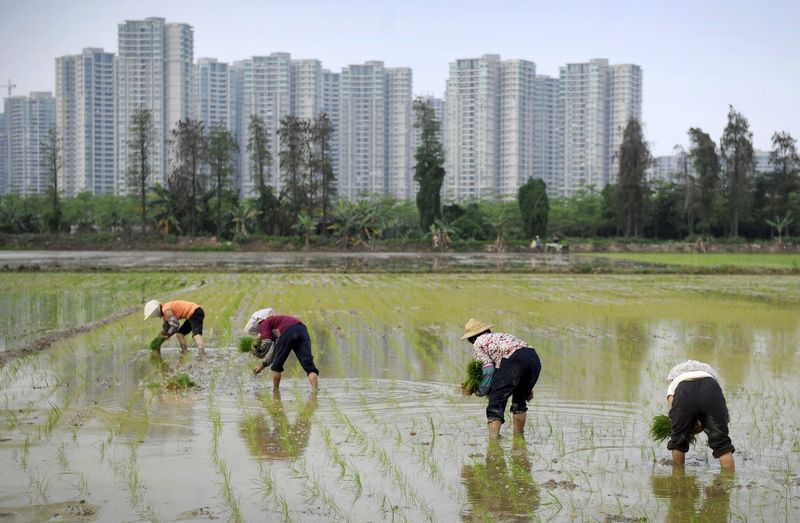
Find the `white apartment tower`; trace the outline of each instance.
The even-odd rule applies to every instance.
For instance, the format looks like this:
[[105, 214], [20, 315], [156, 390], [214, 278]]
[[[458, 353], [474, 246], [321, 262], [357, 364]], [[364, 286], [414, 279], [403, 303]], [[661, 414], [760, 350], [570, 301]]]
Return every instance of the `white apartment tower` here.
[[269, 148], [272, 160], [267, 175], [267, 184], [280, 191], [282, 185], [279, 154], [280, 148], [278, 133], [281, 119], [291, 113], [291, 62], [289, 53], [273, 53], [268, 56], [255, 56], [246, 60], [235, 62], [232, 67], [232, 84], [236, 83], [237, 99], [241, 109], [237, 135], [241, 143], [239, 191], [244, 196], [253, 196], [255, 192], [255, 181], [250, 172], [249, 157], [247, 153], [248, 128], [251, 116], [256, 115], [264, 120], [269, 141]]
[[564, 195], [571, 195], [583, 188], [592, 187], [598, 191], [616, 179], [616, 163], [614, 159], [621, 143], [624, 130], [629, 118], [641, 118], [642, 69], [635, 65], [609, 65], [607, 59], [594, 59], [586, 63], [572, 63], [560, 68], [560, 86], [564, 107]]
[[608, 184], [611, 163], [608, 154], [610, 149], [609, 138], [610, 121], [609, 114], [609, 72], [608, 61], [604, 59], [596, 59], [586, 63], [575, 63], [562, 66], [560, 70], [560, 85], [564, 107], [564, 195], [571, 195], [582, 188], [592, 187], [598, 191]]
[[515, 199], [519, 187], [536, 174], [534, 168], [535, 164], [534, 131], [535, 84], [536, 72], [534, 63], [526, 60], [508, 60], [500, 62], [499, 121], [499, 165], [497, 193], [500, 197], [506, 199]]
[[0, 113], [0, 195], [7, 193], [7, 167], [8, 145], [5, 113]]
[[611, 170], [609, 177], [610, 183], [616, 183], [619, 168], [618, 153], [623, 140], [624, 131], [630, 119], [635, 119], [641, 122], [642, 96], [642, 70], [640, 66], [631, 64], [610, 65], [609, 92], [609, 107], [611, 123], [610, 151], [611, 163]]
[[118, 25], [118, 55], [115, 62], [116, 98], [115, 109], [117, 194], [127, 192], [127, 161], [129, 136], [128, 132], [135, 111], [141, 108], [151, 110], [154, 137], [151, 152], [151, 166], [154, 182], [164, 183], [168, 172], [169, 140], [171, 131], [179, 120], [191, 116], [191, 100], [193, 64], [193, 30], [190, 25], [177, 23], [167, 24], [163, 18], [148, 18], [144, 20], [126, 21]]
[[341, 74], [332, 72], [323, 68], [322, 73], [322, 111], [326, 113], [330, 119], [333, 130], [331, 140], [331, 161], [335, 179], [339, 177], [340, 120], [341, 108]]
[[193, 81], [193, 118], [203, 122], [207, 132], [219, 125], [232, 131], [232, 125], [230, 117], [230, 77], [228, 63], [219, 62], [213, 58], [199, 58], [195, 66]]
[[560, 196], [563, 192], [563, 101], [560, 96], [559, 79], [540, 75], [535, 77], [535, 98], [533, 111], [534, 125], [534, 177], [542, 179], [546, 184], [549, 196]]
[[408, 68], [385, 68], [386, 134], [385, 138], [386, 150], [385, 164], [386, 168], [386, 193], [391, 194], [401, 199], [408, 199], [413, 197], [416, 191], [413, 176], [413, 136], [414, 124], [412, 86], [412, 70]]
[[31, 92], [29, 96], [15, 96], [5, 99], [4, 111], [6, 123], [7, 141], [7, 183], [7, 192], [27, 196], [45, 193], [49, 182], [46, 167], [42, 162], [43, 146], [46, 142], [49, 130], [55, 126], [55, 102], [51, 92]]
[[56, 130], [61, 143], [62, 162], [59, 182], [66, 196], [73, 196], [82, 192], [97, 194], [112, 194], [115, 188], [114, 139], [114, 55], [97, 48], [85, 48], [81, 54], [56, 58], [56, 79], [55, 108]]
[[500, 60], [500, 56], [489, 54], [476, 59], [459, 59], [451, 64], [446, 90], [445, 144], [446, 160], [445, 194], [449, 198], [460, 200], [475, 198], [514, 198], [519, 186], [534, 175], [535, 154], [534, 141], [535, 63], [524, 60]]
[[386, 120], [385, 71], [382, 61], [370, 61], [363, 64], [344, 67], [341, 74], [341, 95], [339, 172], [338, 183], [340, 197], [355, 201], [360, 193], [373, 194], [385, 194], [387, 189], [386, 172]]
[[498, 126], [499, 112], [498, 101], [500, 56], [496, 55], [485, 55], [477, 59], [460, 59], [450, 63], [445, 96], [446, 115], [445, 120], [445, 167], [447, 174], [444, 180], [444, 191], [447, 198], [458, 200], [474, 198], [491, 198], [496, 195], [498, 150]]
[[303, 60], [291, 60], [290, 64], [291, 76], [290, 81], [291, 91], [290, 113], [296, 117], [308, 120], [312, 120], [317, 117], [322, 110], [323, 92], [322, 83], [323, 77], [321, 61], [313, 59], [305, 59]]

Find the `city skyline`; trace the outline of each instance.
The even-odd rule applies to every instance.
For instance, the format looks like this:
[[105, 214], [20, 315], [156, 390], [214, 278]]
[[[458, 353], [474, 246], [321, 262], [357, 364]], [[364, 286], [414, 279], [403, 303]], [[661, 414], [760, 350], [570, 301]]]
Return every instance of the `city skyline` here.
[[95, 1], [71, 2], [69, 10], [54, 2], [41, 0], [5, 6], [0, 27], [12, 43], [0, 51], [0, 75], [4, 84], [8, 78], [17, 85], [15, 94], [55, 90], [53, 59], [94, 47], [117, 53], [116, 30], [118, 22], [156, 16], [193, 26], [195, 37], [195, 58], [212, 57], [226, 63], [284, 51], [299, 59], [317, 59], [331, 72], [377, 59], [388, 67], [409, 67], [414, 73], [414, 93], [443, 97], [450, 61], [489, 54], [535, 62], [537, 74], [555, 77], [563, 64], [610, 56], [618, 64], [637, 63], [646, 74], [642, 116], [645, 132], [655, 155], [670, 155], [674, 144], [686, 144], [688, 127], [702, 127], [718, 142], [730, 103], [749, 119], [756, 149], [769, 149], [772, 132], [785, 130], [797, 136], [800, 119], [800, 97], [797, 93], [800, 71], [785, 65], [793, 63], [791, 54], [800, 44], [800, 39], [790, 24], [800, 16], [800, 6], [787, 2], [773, 2], [766, 6], [714, 2], [698, 6], [684, 1], [660, 6], [619, 3], [611, 6], [572, 2], [549, 8], [521, 5], [488, 9], [476, 3], [377, 5], [354, 1], [337, 7], [315, 2], [296, 2], [291, 5], [271, 6], [242, 2], [226, 5], [225, 10], [202, 8], [188, 2], [115, 2], [113, 6]]

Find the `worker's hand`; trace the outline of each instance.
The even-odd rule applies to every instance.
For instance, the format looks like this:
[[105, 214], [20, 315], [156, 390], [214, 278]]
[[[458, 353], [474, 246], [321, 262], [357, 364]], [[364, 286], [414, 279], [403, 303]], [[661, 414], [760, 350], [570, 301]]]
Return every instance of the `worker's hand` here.
[[261, 372], [263, 371], [266, 366], [262, 363], [259, 363], [253, 370], [254, 374], [257, 375]]
[[167, 333], [163, 332], [162, 331], [159, 335], [161, 339], [165, 339], [165, 340], [169, 338], [169, 335]]
[[698, 420], [697, 419], [694, 429], [694, 434], [697, 434], [703, 431], [703, 427], [700, 421]]

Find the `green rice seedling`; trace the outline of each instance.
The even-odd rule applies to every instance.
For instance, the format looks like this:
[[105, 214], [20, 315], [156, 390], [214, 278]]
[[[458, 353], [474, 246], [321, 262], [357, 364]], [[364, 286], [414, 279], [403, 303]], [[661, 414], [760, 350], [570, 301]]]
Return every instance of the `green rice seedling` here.
[[478, 392], [482, 378], [482, 364], [477, 359], [471, 359], [466, 366], [466, 379], [462, 382], [461, 387], [462, 395], [467, 396], [475, 394]]
[[238, 346], [239, 352], [246, 353], [251, 352], [251, 351], [256, 340], [254, 338], [247, 336], [240, 338]]
[[649, 431], [649, 435], [654, 442], [661, 443], [669, 437], [671, 433], [671, 419], [666, 415], [660, 414], [653, 417]]
[[47, 491], [50, 485], [50, 480], [45, 476], [40, 475], [38, 468], [37, 468], [29, 473], [29, 486], [35, 490], [40, 500], [44, 502], [48, 502]]
[[160, 350], [161, 347], [166, 340], [159, 335], [152, 339], [149, 345], [149, 347], [151, 351], [155, 351]]
[[58, 447], [57, 452], [58, 460], [63, 469], [66, 470], [69, 468], [69, 463], [66, 452], [65, 446], [65, 442], [62, 441]]
[[196, 386], [196, 382], [185, 372], [184, 373], [180, 373], [170, 378], [167, 382], [164, 387], [168, 391], [173, 392], [182, 391], [192, 387]]
[[259, 463], [259, 475], [251, 481], [256, 485], [256, 490], [261, 493], [263, 499], [266, 500], [273, 491], [274, 490], [275, 482], [270, 470], [264, 467], [263, 463]]

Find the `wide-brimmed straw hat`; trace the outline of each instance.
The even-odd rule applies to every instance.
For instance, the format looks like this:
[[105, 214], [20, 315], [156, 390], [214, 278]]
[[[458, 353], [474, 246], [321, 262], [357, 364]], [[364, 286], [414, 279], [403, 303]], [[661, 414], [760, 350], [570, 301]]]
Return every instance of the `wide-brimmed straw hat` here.
[[160, 302], [157, 300], [150, 300], [145, 304], [144, 309], [144, 320], [161, 316], [160, 309]]
[[460, 340], [466, 340], [471, 337], [491, 329], [495, 325], [478, 320], [474, 319], [470, 319], [466, 324], [464, 330], [464, 334]]
[[266, 308], [257, 311], [253, 313], [246, 324], [244, 328], [244, 332], [248, 334], [255, 335], [259, 334], [258, 323], [263, 320], [272, 315], [274, 315], [275, 312], [273, 308]]

